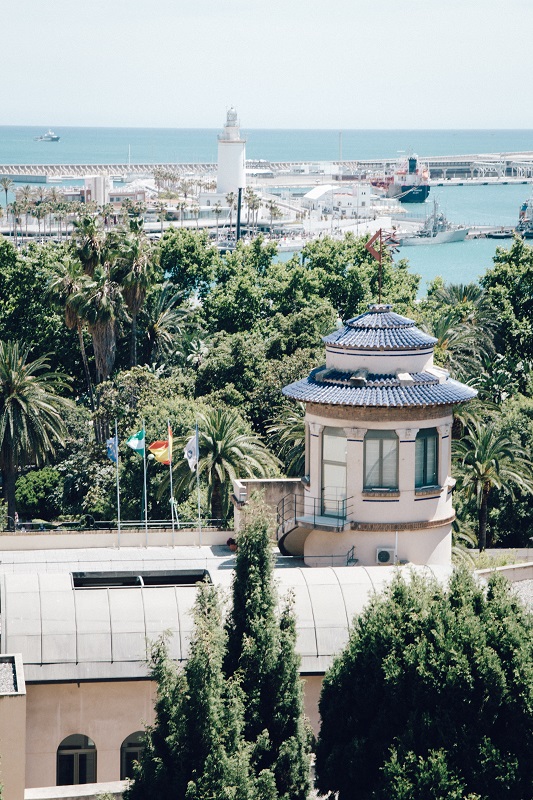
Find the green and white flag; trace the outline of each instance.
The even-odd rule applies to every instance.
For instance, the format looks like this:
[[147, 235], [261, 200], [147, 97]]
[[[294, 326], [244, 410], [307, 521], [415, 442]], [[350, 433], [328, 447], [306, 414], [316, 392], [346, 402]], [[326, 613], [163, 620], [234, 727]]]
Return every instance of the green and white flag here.
[[132, 436], [127, 440], [127, 445], [136, 452], [140, 455], [144, 455], [145, 447], [145, 432], [144, 428]]

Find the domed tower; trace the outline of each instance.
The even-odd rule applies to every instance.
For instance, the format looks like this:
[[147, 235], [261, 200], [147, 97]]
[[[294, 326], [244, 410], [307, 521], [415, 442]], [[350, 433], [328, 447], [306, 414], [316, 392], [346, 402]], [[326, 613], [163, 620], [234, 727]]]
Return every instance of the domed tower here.
[[245, 189], [246, 185], [246, 176], [245, 165], [246, 159], [245, 150], [246, 140], [241, 137], [239, 123], [236, 110], [232, 107], [227, 112], [227, 117], [223, 132], [218, 137], [218, 156], [217, 193], [226, 194], [230, 192], [237, 192], [239, 188]]
[[327, 363], [303, 379], [283, 388], [285, 396], [306, 403], [306, 469], [303, 497], [299, 493], [285, 497], [278, 506], [278, 538], [281, 551], [287, 554], [303, 556], [310, 567], [354, 563], [365, 565], [404, 563], [448, 565], [451, 561], [452, 493], [456, 481], [451, 477], [451, 430], [454, 406], [475, 398], [476, 391], [450, 378], [447, 371], [432, 364], [435, 339], [416, 328], [415, 322], [393, 312], [388, 304], [371, 305], [368, 312], [348, 321], [343, 328], [325, 337]]

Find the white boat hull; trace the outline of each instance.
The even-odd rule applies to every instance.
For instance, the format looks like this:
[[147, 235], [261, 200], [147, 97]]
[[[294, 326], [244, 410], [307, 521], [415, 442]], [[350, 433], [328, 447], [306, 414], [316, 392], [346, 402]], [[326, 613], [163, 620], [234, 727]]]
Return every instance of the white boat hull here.
[[400, 240], [400, 246], [404, 246], [427, 245], [447, 243], [464, 241], [469, 231], [467, 228], [463, 228], [454, 230], [437, 232], [434, 236], [419, 236], [415, 235], [406, 237]]

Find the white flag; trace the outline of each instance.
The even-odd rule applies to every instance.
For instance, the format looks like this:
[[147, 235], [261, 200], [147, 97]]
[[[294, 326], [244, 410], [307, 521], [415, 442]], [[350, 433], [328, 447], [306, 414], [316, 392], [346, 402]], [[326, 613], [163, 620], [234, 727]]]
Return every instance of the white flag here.
[[197, 453], [196, 438], [195, 434], [187, 443], [184, 450], [184, 457], [188, 462], [191, 471], [194, 471], [198, 460]]

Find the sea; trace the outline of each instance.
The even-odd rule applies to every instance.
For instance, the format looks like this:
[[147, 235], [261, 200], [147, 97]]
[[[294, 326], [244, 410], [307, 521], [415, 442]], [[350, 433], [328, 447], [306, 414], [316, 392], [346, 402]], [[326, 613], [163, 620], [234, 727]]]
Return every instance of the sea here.
[[[246, 142], [247, 159], [277, 161], [294, 161], [351, 160], [400, 157], [415, 152], [422, 158], [433, 156], [533, 151], [533, 130], [370, 130], [242, 129]], [[39, 142], [34, 139], [46, 132], [43, 128], [26, 126], [0, 126], [0, 164], [139, 163], [217, 163], [217, 129], [127, 128], [68, 127], [54, 129], [60, 137], [60, 142]], [[509, 227], [516, 224], [520, 204], [530, 196], [533, 186], [525, 184], [506, 185], [472, 185], [433, 187], [425, 204], [413, 204], [409, 209], [409, 217], [424, 219], [435, 197], [450, 221], [470, 226], [489, 225]], [[401, 248], [395, 258], [407, 258], [413, 270], [422, 276], [422, 292], [438, 274], [449, 282], [466, 282], [478, 279], [491, 265], [497, 246], [509, 247], [510, 240], [477, 239], [458, 243]], [[4, 194], [0, 191], [0, 202], [4, 202]]]

